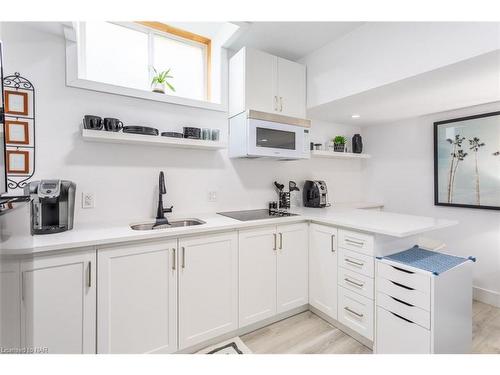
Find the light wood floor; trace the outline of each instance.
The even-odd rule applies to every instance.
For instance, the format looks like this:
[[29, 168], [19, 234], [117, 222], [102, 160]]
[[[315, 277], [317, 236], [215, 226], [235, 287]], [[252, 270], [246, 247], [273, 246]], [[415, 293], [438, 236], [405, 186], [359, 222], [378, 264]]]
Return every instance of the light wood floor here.
[[[308, 311], [278, 322], [240, 337], [244, 342], [255, 354], [360, 354], [371, 353], [371, 350], [314, 314]], [[475, 301], [473, 305], [473, 353], [489, 353], [500, 354], [500, 309]]]

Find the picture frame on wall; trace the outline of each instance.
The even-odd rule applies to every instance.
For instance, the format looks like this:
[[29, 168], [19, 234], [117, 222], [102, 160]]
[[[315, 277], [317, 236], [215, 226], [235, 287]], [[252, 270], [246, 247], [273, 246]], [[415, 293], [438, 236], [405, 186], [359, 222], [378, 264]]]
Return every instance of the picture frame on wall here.
[[28, 121], [24, 121], [16, 120], [18, 121], [9, 120], [5, 120], [5, 140], [6, 144], [11, 144], [28, 145], [30, 144], [29, 125]]
[[30, 162], [29, 151], [11, 150], [6, 150], [6, 164], [7, 174], [28, 174], [30, 169]]
[[5, 101], [5, 115], [15, 115], [28, 116], [28, 93], [24, 92], [16, 91], [6, 90], [4, 91]]
[[446, 206], [500, 210], [500, 111], [487, 113], [435, 122], [434, 127], [434, 198], [436, 206]]

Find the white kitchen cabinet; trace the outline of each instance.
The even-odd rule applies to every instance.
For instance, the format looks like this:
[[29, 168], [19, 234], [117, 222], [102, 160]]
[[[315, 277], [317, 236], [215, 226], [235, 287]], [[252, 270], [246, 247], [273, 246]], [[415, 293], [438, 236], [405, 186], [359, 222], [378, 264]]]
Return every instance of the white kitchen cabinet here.
[[273, 316], [276, 314], [276, 262], [277, 240], [276, 225], [266, 227], [239, 231], [239, 325], [242, 327]]
[[277, 94], [280, 114], [295, 117], [304, 118], [306, 115], [306, 70], [305, 66], [279, 57], [277, 59], [277, 69], [278, 81]]
[[306, 117], [306, 68], [302, 65], [252, 48], [244, 47], [230, 59], [229, 68], [229, 117], [232, 117], [248, 109], [294, 117], [302, 118]]
[[165, 241], [122, 245], [98, 250], [98, 304], [97, 347], [98, 353], [169, 353], [177, 351], [177, 240], [167, 240]]
[[441, 265], [439, 274], [404, 263], [385, 258], [376, 261], [377, 292], [376, 301], [377, 306], [375, 352], [381, 354], [412, 354], [416, 353], [435, 354], [463, 354], [470, 353], [472, 344], [472, 261], [464, 259], [462, 263], [447, 265], [446, 257], [455, 258], [447, 255], [430, 256], [420, 249], [416, 248], [407, 251], [406, 259], [427, 256], [430, 262], [432, 258], [438, 258], [433, 261]]
[[337, 320], [337, 228], [312, 223], [310, 226], [309, 234], [310, 238], [309, 255], [309, 304], [332, 318]]
[[307, 224], [302, 223], [265, 227], [239, 231], [239, 323], [240, 327], [254, 323], [300, 306], [306, 305], [308, 301], [308, 231]]
[[308, 303], [308, 225], [304, 223], [299, 224], [281, 225], [277, 227], [278, 242], [277, 261], [277, 313], [281, 313], [306, 304]]
[[12, 348], [18, 348], [21, 346], [20, 341], [20, 285], [20, 264], [18, 260], [13, 260], [2, 258], [0, 261], [0, 347], [7, 349]]
[[96, 311], [96, 271], [95, 250], [91, 249], [72, 253], [35, 257], [21, 262], [21, 346], [58, 354], [65, 353], [95, 353]]
[[183, 349], [231, 331], [238, 328], [238, 241], [236, 232], [226, 233], [179, 239], [179, 266], [178, 305], [179, 349]]

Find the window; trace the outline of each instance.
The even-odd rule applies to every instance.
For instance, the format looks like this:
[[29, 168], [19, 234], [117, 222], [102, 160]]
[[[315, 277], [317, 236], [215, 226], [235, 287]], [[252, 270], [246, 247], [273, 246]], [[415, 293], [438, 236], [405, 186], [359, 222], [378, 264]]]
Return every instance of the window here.
[[203, 101], [210, 101], [210, 77], [211, 39], [158, 22], [117, 23], [105, 22], [88, 22], [81, 24], [79, 31], [79, 61], [78, 78], [129, 88], [151, 91], [151, 82], [154, 75], [154, 69], [160, 72], [170, 69], [171, 78], [167, 81], [173, 86], [175, 92], [166, 87], [166, 94]]

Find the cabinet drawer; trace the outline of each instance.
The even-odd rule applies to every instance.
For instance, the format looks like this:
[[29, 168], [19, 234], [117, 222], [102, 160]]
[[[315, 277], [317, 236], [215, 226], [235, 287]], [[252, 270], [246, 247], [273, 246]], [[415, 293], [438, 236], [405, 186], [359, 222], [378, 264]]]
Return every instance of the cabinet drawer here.
[[339, 230], [339, 246], [345, 249], [359, 252], [370, 255], [373, 255], [374, 247], [374, 239], [373, 235], [353, 231], [343, 230]]
[[373, 300], [374, 296], [374, 290], [373, 279], [364, 275], [345, 269], [341, 267], [338, 270], [338, 284], [343, 287], [354, 292], [362, 295]]
[[377, 276], [387, 279], [402, 286], [407, 288], [409, 290], [418, 290], [428, 294], [430, 293], [430, 277], [424, 274], [414, 272], [406, 268], [402, 265], [392, 265], [384, 263], [379, 261], [377, 264]]
[[339, 251], [339, 265], [344, 268], [373, 278], [374, 276], [374, 260], [372, 256], [365, 255], [352, 251], [340, 248]]
[[352, 329], [370, 340], [373, 340], [373, 317], [374, 305], [373, 300], [364, 297], [344, 288], [339, 286], [338, 289], [338, 318], [339, 322]]
[[415, 324], [400, 318], [381, 307], [377, 307], [377, 322], [376, 343], [375, 348], [377, 354], [430, 354], [430, 331]]
[[412, 306], [401, 300], [391, 296], [389, 296], [381, 292], [378, 292], [376, 302], [378, 306], [382, 307], [388, 311], [392, 312], [396, 314], [405, 319], [409, 320], [413, 323], [415, 323], [424, 328], [430, 329], [430, 312], [415, 306]]
[[430, 311], [430, 294], [418, 290], [412, 289], [408, 289], [407, 287], [401, 286], [403, 284], [396, 283], [385, 278], [377, 277], [376, 287], [378, 292], [382, 292], [388, 295], [396, 298], [414, 306], [421, 308], [425, 310]]

